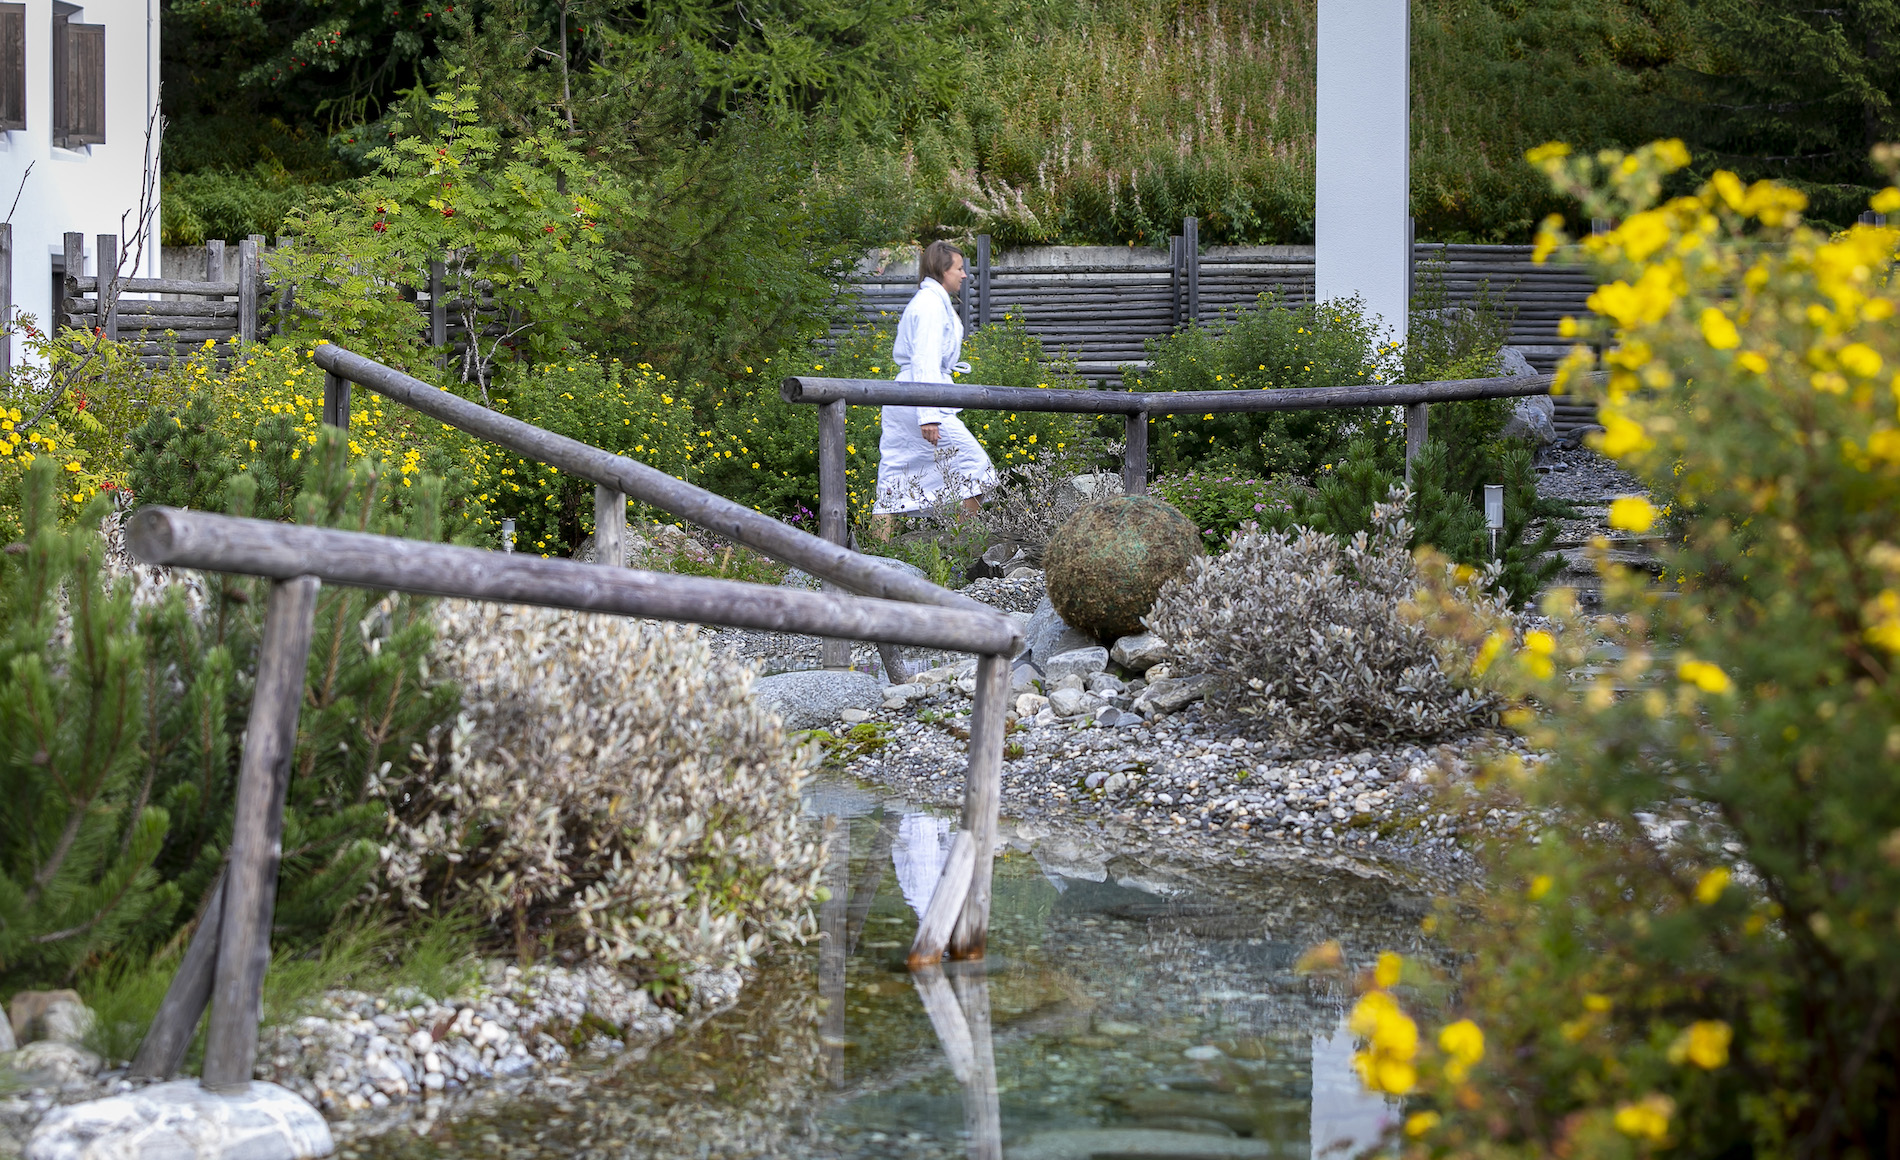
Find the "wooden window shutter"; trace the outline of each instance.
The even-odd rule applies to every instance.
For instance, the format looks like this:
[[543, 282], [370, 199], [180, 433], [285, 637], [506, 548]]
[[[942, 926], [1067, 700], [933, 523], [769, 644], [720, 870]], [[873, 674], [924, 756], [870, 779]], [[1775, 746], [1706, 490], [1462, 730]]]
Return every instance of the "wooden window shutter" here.
[[0, 3], [0, 130], [26, 129], [26, 107], [25, 62], [26, 24], [25, 5], [21, 3]]
[[54, 144], [66, 148], [105, 143], [105, 26], [55, 21], [55, 94], [56, 98]]

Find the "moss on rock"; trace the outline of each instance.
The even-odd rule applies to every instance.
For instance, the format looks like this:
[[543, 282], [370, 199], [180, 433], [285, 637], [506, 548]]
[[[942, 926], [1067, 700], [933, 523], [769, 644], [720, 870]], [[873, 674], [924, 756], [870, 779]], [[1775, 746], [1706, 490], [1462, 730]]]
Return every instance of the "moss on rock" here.
[[1201, 539], [1195, 525], [1175, 508], [1152, 496], [1122, 496], [1087, 505], [1070, 517], [1052, 536], [1044, 555], [1048, 592], [1055, 609], [1067, 624], [1108, 639], [1143, 631], [1142, 618], [1148, 613], [1163, 585], [1183, 573], [1191, 560], [1202, 555]]

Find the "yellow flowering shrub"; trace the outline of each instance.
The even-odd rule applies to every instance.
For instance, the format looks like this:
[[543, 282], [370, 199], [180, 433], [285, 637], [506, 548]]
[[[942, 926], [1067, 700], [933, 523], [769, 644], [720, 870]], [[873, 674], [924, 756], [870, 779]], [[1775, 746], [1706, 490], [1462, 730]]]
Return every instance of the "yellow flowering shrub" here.
[[[1618, 568], [1598, 543], [1608, 616], [1585, 617], [1562, 592], [1545, 603], [1558, 628], [1524, 635], [1468, 612], [1436, 617], [1453, 646], [1479, 655], [1480, 680], [1520, 699], [1508, 718], [1549, 760], [1499, 760], [1487, 773], [1493, 794], [1553, 812], [1540, 840], [1492, 856], [1493, 883], [1452, 936], [1473, 951], [1458, 994], [1491, 1048], [1464, 1078], [1423, 1072], [1404, 1148], [1413, 1155], [1831, 1155], [1886, 1149], [1900, 1087], [1900, 794], [1900, 374], [1898, 229], [1867, 224], [1833, 235], [1803, 225], [1799, 192], [1718, 172], [1691, 193], [1664, 199], [1664, 180], [1690, 160], [1677, 142], [1635, 150], [1582, 156], [1555, 145], [1530, 154], [1560, 191], [1615, 228], [1574, 241], [1600, 281], [1588, 317], [1565, 324], [1580, 342], [1563, 367], [1570, 390], [1600, 391], [1604, 430], [1597, 443], [1668, 505], [1622, 499], [1609, 512], [1612, 528], [1634, 535], [1663, 530], [1661, 582]], [[1560, 220], [1540, 232], [1544, 255], [1574, 244]], [[1448, 591], [1424, 592], [1418, 606], [1429, 614], [1453, 609]], [[1876, 198], [1878, 212], [1900, 211], [1900, 189]]]

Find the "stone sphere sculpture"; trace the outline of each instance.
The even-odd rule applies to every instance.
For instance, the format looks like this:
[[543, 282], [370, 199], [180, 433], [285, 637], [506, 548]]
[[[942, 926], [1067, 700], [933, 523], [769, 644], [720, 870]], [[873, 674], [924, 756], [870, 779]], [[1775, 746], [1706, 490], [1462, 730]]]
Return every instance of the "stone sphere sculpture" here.
[[1170, 504], [1150, 496], [1120, 496], [1084, 506], [1060, 526], [1048, 542], [1043, 558], [1048, 592], [1053, 607], [1067, 624], [1107, 640], [1144, 631], [1141, 618], [1149, 612], [1163, 585], [1185, 572], [1190, 561], [1204, 553], [1197, 526]]

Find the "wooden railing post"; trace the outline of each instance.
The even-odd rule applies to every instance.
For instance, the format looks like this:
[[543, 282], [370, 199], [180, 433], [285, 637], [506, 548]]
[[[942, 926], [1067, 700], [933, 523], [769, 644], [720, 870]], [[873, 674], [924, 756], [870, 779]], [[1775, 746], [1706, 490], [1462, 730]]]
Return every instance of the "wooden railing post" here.
[[203, 1086], [212, 1091], [243, 1090], [251, 1080], [255, 1061], [263, 984], [270, 957], [270, 937], [282, 842], [283, 815], [320, 582], [311, 575], [273, 582], [259, 654], [258, 671], [240, 765], [203, 1071]]
[[1405, 459], [1407, 484], [1411, 483], [1413, 462], [1424, 450], [1428, 436], [1428, 403], [1420, 402], [1405, 405]]
[[0, 222], [0, 381], [9, 378], [12, 365], [12, 331], [14, 316], [13, 283], [13, 236], [10, 222]]
[[210, 890], [202, 917], [177, 971], [129, 1068], [130, 1077], [167, 1079], [178, 1073], [210, 1000], [221, 933], [225, 872], [220, 871]]
[[69, 306], [70, 302], [79, 298], [77, 280], [85, 276], [84, 235], [78, 232], [66, 232], [63, 237], [63, 254], [64, 270], [62, 282], [62, 301], [54, 303], [53, 315], [60, 325], [75, 326], [74, 316], [77, 312], [77, 307]]
[[[848, 532], [847, 449], [847, 403], [837, 402], [819, 405], [819, 534], [822, 539], [842, 547], [846, 545]], [[823, 642], [821, 662], [825, 668], [844, 669], [851, 665], [851, 641], [826, 637]]]
[[976, 238], [976, 272], [977, 325], [983, 328], [991, 323], [991, 279], [992, 275], [991, 256], [991, 237], [983, 233]]
[[333, 373], [326, 372], [324, 377], [322, 423], [348, 431], [351, 401], [351, 382]]
[[107, 340], [116, 342], [119, 336], [117, 303], [118, 293], [118, 236], [103, 233], [96, 236], [96, 267], [98, 279], [96, 297], [98, 302], [97, 325], [102, 329]]
[[991, 897], [992, 867], [1000, 801], [1000, 786], [1007, 719], [1007, 702], [1010, 678], [1010, 657], [992, 655], [979, 657], [969, 745], [962, 826], [972, 836], [974, 863], [961, 914], [946, 951], [953, 958], [982, 958], [986, 949]]
[[595, 488], [595, 563], [612, 567], [621, 567], [626, 565], [626, 516], [627, 498], [625, 494], [598, 483]]
[[1185, 275], [1183, 257], [1183, 239], [1181, 235], [1170, 236], [1170, 330], [1178, 329], [1184, 317], [1183, 299], [1185, 288]]
[[1122, 469], [1122, 480], [1123, 492], [1128, 495], [1145, 495], [1148, 469], [1148, 451], [1149, 419], [1146, 412], [1135, 412], [1125, 416], [1126, 437]]
[[211, 239], [206, 241], [206, 281], [214, 283], [225, 281], [225, 242], [221, 239]]
[[1184, 220], [1183, 241], [1182, 245], [1185, 273], [1188, 320], [1198, 322], [1201, 314], [1200, 293], [1200, 261], [1198, 237], [1198, 218], [1189, 217]]
[[238, 336], [240, 343], [247, 345], [257, 340], [259, 307], [258, 266], [258, 252], [261, 235], [252, 235], [239, 242], [238, 272]]

